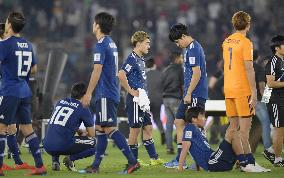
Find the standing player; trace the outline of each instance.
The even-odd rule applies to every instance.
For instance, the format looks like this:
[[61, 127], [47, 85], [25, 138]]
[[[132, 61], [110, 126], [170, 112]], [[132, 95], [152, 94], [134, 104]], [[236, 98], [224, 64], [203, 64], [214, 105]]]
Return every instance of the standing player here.
[[[27, 82], [30, 74], [36, 72], [36, 61], [31, 43], [18, 35], [25, 25], [26, 21], [22, 13], [16, 12], [11, 12], [6, 20], [5, 29], [6, 40], [0, 42], [0, 50], [1, 72], [2, 77], [1, 81], [0, 94], [0, 153], [0, 169], [2, 166], [5, 146], [7, 125], [18, 122], [22, 132], [26, 138], [25, 139], [28, 144], [35, 161], [35, 168], [30, 175], [41, 175], [46, 174], [46, 169], [43, 164], [39, 144], [39, 140], [36, 134], [34, 133], [31, 122], [31, 110], [30, 99], [32, 94]], [[0, 170], [0, 174], [3, 175], [1, 168]], [[15, 121], [17, 117], [18, 121]]]
[[119, 72], [118, 76], [122, 85], [128, 93], [126, 101], [126, 107], [128, 118], [130, 130], [129, 138], [128, 143], [132, 151], [136, 158], [138, 158], [138, 136], [140, 132], [141, 128], [143, 128], [143, 143], [147, 151], [150, 158], [150, 165], [157, 165], [162, 164], [163, 161], [159, 158], [155, 148], [154, 141], [152, 137], [152, 127], [151, 116], [149, 112], [150, 108], [148, 111], [142, 110], [141, 106], [138, 105], [138, 103], [133, 101], [134, 97], [141, 97], [142, 93], [139, 92], [144, 91], [145, 100], [149, 100], [146, 92], [147, 90], [146, 81], [145, 62], [142, 56], [148, 53], [150, 46], [150, 37], [146, 32], [142, 31], [138, 31], [133, 34], [131, 38], [131, 42], [134, 48], [132, 53], [128, 57], [123, 64]]
[[255, 76], [253, 65], [253, 47], [251, 41], [245, 37], [250, 28], [250, 23], [251, 19], [250, 15], [243, 11], [239, 11], [233, 15], [232, 20], [233, 28], [237, 31], [223, 41], [224, 74], [224, 88], [226, 107], [226, 113], [229, 119], [230, 124], [226, 132], [235, 132], [239, 130], [244, 152], [247, 159], [247, 166], [256, 166], [261, 168], [259, 165], [255, 164], [255, 160], [251, 151], [249, 141], [249, 134], [251, 127], [251, 121], [255, 111], [254, 109], [256, 105], [257, 97], [256, 89]]
[[188, 31], [188, 27], [183, 24], [176, 24], [170, 28], [169, 38], [171, 41], [176, 43], [178, 47], [187, 49], [184, 55], [184, 90], [183, 99], [180, 104], [176, 116], [175, 121], [177, 136], [178, 151], [175, 159], [169, 162], [164, 164], [165, 167], [170, 168], [177, 168], [182, 147], [182, 133], [183, 133], [185, 113], [188, 108], [193, 107], [198, 107], [205, 108], [205, 103], [208, 98], [208, 88], [207, 81], [206, 64], [204, 52], [202, 46], [195, 40], [190, 35]]
[[263, 95], [268, 95], [269, 101], [267, 107], [269, 112], [270, 118], [271, 123], [275, 129], [275, 132], [273, 140], [273, 149], [270, 148], [265, 150], [263, 154], [264, 154], [265, 158], [269, 160], [276, 167], [284, 167], [284, 161], [281, 155], [283, 143], [284, 131], [284, 36], [278, 35], [271, 39], [271, 49], [274, 55], [269, 61], [266, 66], [266, 75], [267, 83], [268, 87], [272, 89], [271, 93], [269, 92]]
[[129, 174], [138, 169], [140, 165], [135, 158], [127, 144], [126, 139], [117, 128], [117, 109], [119, 101], [119, 85], [117, 76], [118, 66], [118, 56], [117, 47], [109, 35], [111, 33], [115, 20], [113, 16], [107, 13], [103, 12], [96, 15], [93, 27], [93, 31], [98, 41], [95, 47], [94, 56], [94, 65], [93, 70], [87, 91], [83, 99], [83, 103], [85, 106], [89, 105], [94, 90], [95, 88], [96, 112], [96, 127], [97, 143], [95, 160], [91, 166], [86, 169], [86, 172], [91, 173], [98, 173], [100, 164], [107, 148], [108, 140], [107, 136], [114, 140], [115, 143], [122, 152], [129, 162], [124, 172]]
[[[200, 128], [204, 128], [205, 122], [204, 116], [205, 112], [203, 108], [197, 107], [193, 107], [187, 110], [185, 121], [186, 123], [183, 133], [182, 150], [180, 157], [179, 164], [179, 171], [183, 171], [183, 165], [187, 155], [189, 151], [195, 162], [202, 168], [207, 171], [214, 172], [228, 171], [233, 169], [233, 167], [236, 161], [239, 161], [241, 164], [246, 161], [240, 137], [238, 132], [227, 132], [224, 139], [215, 153], [211, 148], [205, 136], [200, 130]], [[268, 172], [272, 170], [261, 170], [256, 167], [253, 167], [254, 169], [247, 167], [241, 167], [241, 170], [245, 172]]]
[[[91, 156], [95, 154], [95, 140], [89, 137], [95, 137], [94, 122], [93, 117], [89, 109], [83, 107], [81, 103], [83, 97], [86, 92], [86, 86], [82, 83], [77, 83], [72, 86], [71, 93], [71, 98], [66, 98], [59, 101], [58, 102], [55, 107], [52, 115], [50, 119], [47, 132], [43, 142], [44, 148], [52, 157], [52, 169], [56, 171], [60, 171], [59, 155], [70, 155], [65, 157], [63, 161], [64, 165], [71, 171], [76, 171], [73, 161]], [[76, 132], [79, 128], [82, 122], [83, 122], [86, 128], [87, 133], [88, 137], [75, 136], [74, 136]]]

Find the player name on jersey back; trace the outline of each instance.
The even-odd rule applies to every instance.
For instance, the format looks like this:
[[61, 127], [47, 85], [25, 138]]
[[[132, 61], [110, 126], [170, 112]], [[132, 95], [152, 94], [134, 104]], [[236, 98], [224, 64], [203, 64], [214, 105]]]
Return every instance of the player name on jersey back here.
[[79, 106], [79, 104], [77, 103], [69, 102], [65, 100], [61, 100], [60, 103], [66, 105], [78, 108]]

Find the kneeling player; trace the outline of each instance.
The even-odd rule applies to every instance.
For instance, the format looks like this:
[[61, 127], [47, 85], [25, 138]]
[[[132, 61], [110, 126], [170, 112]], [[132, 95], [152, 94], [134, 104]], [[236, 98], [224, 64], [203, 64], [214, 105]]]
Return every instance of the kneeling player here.
[[204, 127], [205, 123], [204, 115], [205, 111], [199, 107], [194, 107], [187, 110], [185, 121], [186, 123], [183, 133], [182, 150], [179, 161], [179, 171], [183, 171], [183, 165], [187, 155], [188, 150], [196, 163], [202, 168], [207, 171], [213, 172], [228, 171], [233, 169], [233, 167], [237, 160], [239, 161], [241, 170], [245, 172], [267, 172], [271, 170], [266, 170], [260, 169], [255, 166], [251, 166], [247, 162], [242, 146], [239, 134], [239, 132], [227, 132], [223, 141], [220, 145], [217, 151], [214, 152], [210, 147], [206, 138], [202, 133], [199, 128]]
[[[49, 122], [47, 133], [45, 137], [43, 142], [44, 148], [52, 157], [52, 170], [60, 170], [59, 155], [70, 155], [65, 157], [63, 161], [64, 164], [69, 170], [74, 171], [76, 170], [73, 161], [91, 156], [95, 154], [95, 138], [87, 138], [95, 136], [94, 123], [93, 117], [88, 109], [83, 107], [82, 103], [81, 105], [82, 98], [86, 92], [86, 86], [82, 83], [78, 83], [73, 85], [71, 91], [71, 98], [66, 98], [59, 101], [58, 102], [55, 107], [51, 118]], [[85, 125], [88, 137], [83, 137], [75, 136], [75, 134], [82, 122]]]

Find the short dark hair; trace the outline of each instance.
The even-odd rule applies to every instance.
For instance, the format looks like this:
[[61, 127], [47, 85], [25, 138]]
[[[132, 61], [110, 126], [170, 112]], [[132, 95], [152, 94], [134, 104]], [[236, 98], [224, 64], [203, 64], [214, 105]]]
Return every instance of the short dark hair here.
[[8, 23], [10, 23], [13, 31], [15, 33], [19, 33], [24, 27], [26, 23], [25, 17], [24, 17], [23, 13], [19, 12], [11, 12], [8, 17]]
[[169, 39], [173, 42], [174, 42], [182, 37], [182, 35], [187, 35], [187, 36], [189, 35], [188, 28], [186, 25], [179, 23], [174, 25], [170, 28], [169, 37]]
[[148, 58], [148, 60], [146, 60], [145, 64], [147, 68], [150, 68], [154, 66], [155, 62], [154, 58], [153, 57], [149, 57], [151, 58]]
[[5, 28], [5, 23], [0, 23], [0, 38], [4, 38]]
[[185, 122], [190, 123], [192, 123], [192, 119], [194, 118], [198, 118], [199, 114], [203, 114], [201, 115], [205, 114], [205, 112], [204, 108], [200, 107], [190, 107], [192, 108], [188, 108], [185, 114]]
[[85, 84], [81, 82], [77, 82], [79, 83], [76, 83], [72, 86], [71, 91], [71, 98], [77, 99], [81, 99], [85, 94], [87, 90], [87, 88]]
[[274, 55], [276, 53], [276, 49], [274, 48], [279, 47], [282, 45], [284, 45], [284, 36], [280, 35], [275, 35], [277, 36], [272, 37], [270, 44], [271, 49]]
[[170, 55], [170, 60], [173, 62], [179, 57], [183, 54], [181, 50], [174, 50], [176, 51], [172, 51]]
[[115, 25], [115, 18], [110, 14], [106, 12], [102, 12], [98, 14], [95, 17], [95, 23], [99, 25], [102, 33], [106, 34], [106, 35], [110, 34], [112, 30], [114, 25]]

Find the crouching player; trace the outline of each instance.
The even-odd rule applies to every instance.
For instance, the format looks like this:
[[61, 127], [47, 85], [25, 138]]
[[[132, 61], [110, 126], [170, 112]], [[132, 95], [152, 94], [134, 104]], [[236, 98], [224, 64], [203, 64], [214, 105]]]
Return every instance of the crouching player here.
[[[91, 137], [95, 137], [94, 121], [90, 111], [81, 104], [82, 98], [86, 92], [86, 86], [82, 83], [77, 83], [72, 86], [71, 93], [71, 98], [66, 98], [58, 101], [55, 107], [52, 115], [49, 122], [47, 133], [44, 139], [43, 144], [44, 148], [48, 154], [52, 155], [52, 169], [56, 171], [60, 170], [59, 155], [69, 155], [64, 158], [63, 162], [66, 167], [71, 171], [76, 171], [74, 161], [80, 159], [95, 155], [95, 139]], [[85, 125], [88, 137], [83, 137], [75, 136], [75, 134], [82, 122]]]
[[179, 171], [183, 171], [184, 160], [185, 162], [188, 150], [196, 163], [202, 168], [207, 171], [214, 172], [228, 171], [233, 169], [234, 164], [239, 160], [241, 171], [248, 172], [266, 172], [270, 171], [269, 169], [263, 170], [264, 169], [259, 169], [255, 166], [246, 166], [250, 164], [248, 164], [242, 146], [240, 137], [238, 132], [227, 132], [223, 141], [215, 152], [212, 150], [204, 134], [203, 135], [199, 128], [203, 128], [205, 124], [204, 116], [205, 112], [203, 108], [199, 107], [194, 107], [187, 110], [185, 120], [186, 124], [183, 132], [182, 149], [179, 161]]

